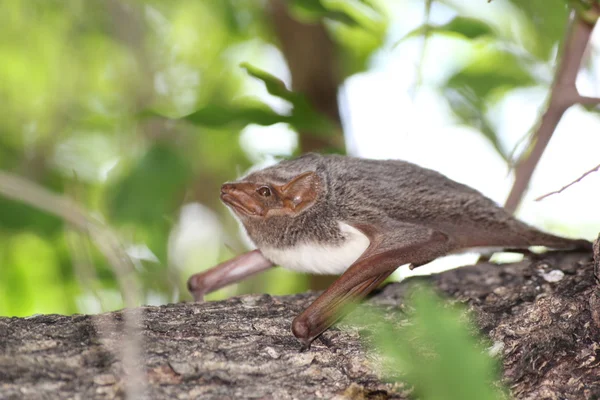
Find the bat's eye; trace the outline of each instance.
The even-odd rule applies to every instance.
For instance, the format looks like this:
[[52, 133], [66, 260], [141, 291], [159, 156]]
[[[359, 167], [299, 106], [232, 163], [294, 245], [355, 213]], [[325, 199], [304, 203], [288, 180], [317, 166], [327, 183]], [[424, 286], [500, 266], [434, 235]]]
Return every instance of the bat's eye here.
[[271, 196], [271, 192], [270, 188], [266, 186], [263, 186], [257, 189], [258, 194], [264, 197], [268, 197]]

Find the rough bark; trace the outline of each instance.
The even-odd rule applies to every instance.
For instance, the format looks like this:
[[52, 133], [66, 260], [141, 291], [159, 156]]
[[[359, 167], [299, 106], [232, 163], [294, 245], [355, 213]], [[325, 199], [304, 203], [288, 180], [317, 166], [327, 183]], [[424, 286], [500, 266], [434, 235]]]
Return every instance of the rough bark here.
[[[148, 398], [255, 399], [311, 399], [316, 398], [405, 399], [410, 389], [402, 385], [382, 382], [377, 375], [376, 358], [366, 353], [361, 344], [361, 335], [368, 336], [369, 327], [356, 328], [342, 323], [325, 333], [308, 352], [302, 353], [289, 328], [292, 318], [315, 298], [315, 293], [281, 297], [253, 295], [200, 304], [187, 303], [141, 308], [142, 329], [139, 333], [144, 357], [138, 364], [146, 374]], [[504, 379], [517, 399], [591, 399], [600, 397], [600, 290], [594, 277], [594, 266], [590, 254], [550, 253], [536, 260], [504, 265], [481, 264], [450, 271], [428, 278], [444, 295], [470, 305], [481, 330], [503, 349]], [[80, 315], [72, 316], [44, 315], [27, 318], [0, 318], [0, 399], [45, 398], [123, 398], [127, 380], [120, 357], [123, 340], [123, 312], [115, 312], [94, 316]], [[382, 307], [385, 312], [398, 316], [409, 282], [387, 285], [368, 302]], [[368, 305], [354, 311], [360, 313], [368, 312]]]

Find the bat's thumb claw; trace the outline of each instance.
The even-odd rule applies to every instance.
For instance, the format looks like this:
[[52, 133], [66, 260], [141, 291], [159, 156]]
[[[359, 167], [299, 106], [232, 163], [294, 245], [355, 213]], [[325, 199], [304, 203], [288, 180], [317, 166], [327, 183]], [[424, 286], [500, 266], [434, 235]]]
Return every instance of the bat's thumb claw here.
[[194, 275], [188, 279], [187, 284], [188, 291], [191, 293], [194, 298], [194, 301], [198, 302], [202, 302], [204, 301], [204, 297], [205, 291], [204, 291], [196, 278], [198, 276]]

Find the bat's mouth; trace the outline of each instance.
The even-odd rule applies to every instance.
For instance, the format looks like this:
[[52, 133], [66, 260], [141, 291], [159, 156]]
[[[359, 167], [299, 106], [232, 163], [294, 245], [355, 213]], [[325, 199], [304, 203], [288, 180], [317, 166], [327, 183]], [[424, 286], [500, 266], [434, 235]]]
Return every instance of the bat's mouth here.
[[257, 215], [256, 211], [251, 209], [245, 204], [236, 196], [229, 193], [222, 193], [220, 197], [223, 202], [230, 207], [235, 211], [241, 214], [250, 215]]

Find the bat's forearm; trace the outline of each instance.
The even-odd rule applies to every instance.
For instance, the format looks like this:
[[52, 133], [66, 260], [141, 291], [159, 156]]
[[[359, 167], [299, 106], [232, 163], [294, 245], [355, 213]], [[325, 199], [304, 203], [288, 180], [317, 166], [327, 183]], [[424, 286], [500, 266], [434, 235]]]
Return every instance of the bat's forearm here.
[[224, 287], [242, 280], [252, 275], [265, 270], [273, 266], [273, 263], [266, 258], [259, 250], [253, 250], [222, 263], [206, 271], [191, 276], [188, 281], [188, 289], [193, 295], [195, 300], [199, 301], [203, 300], [204, 295]]

